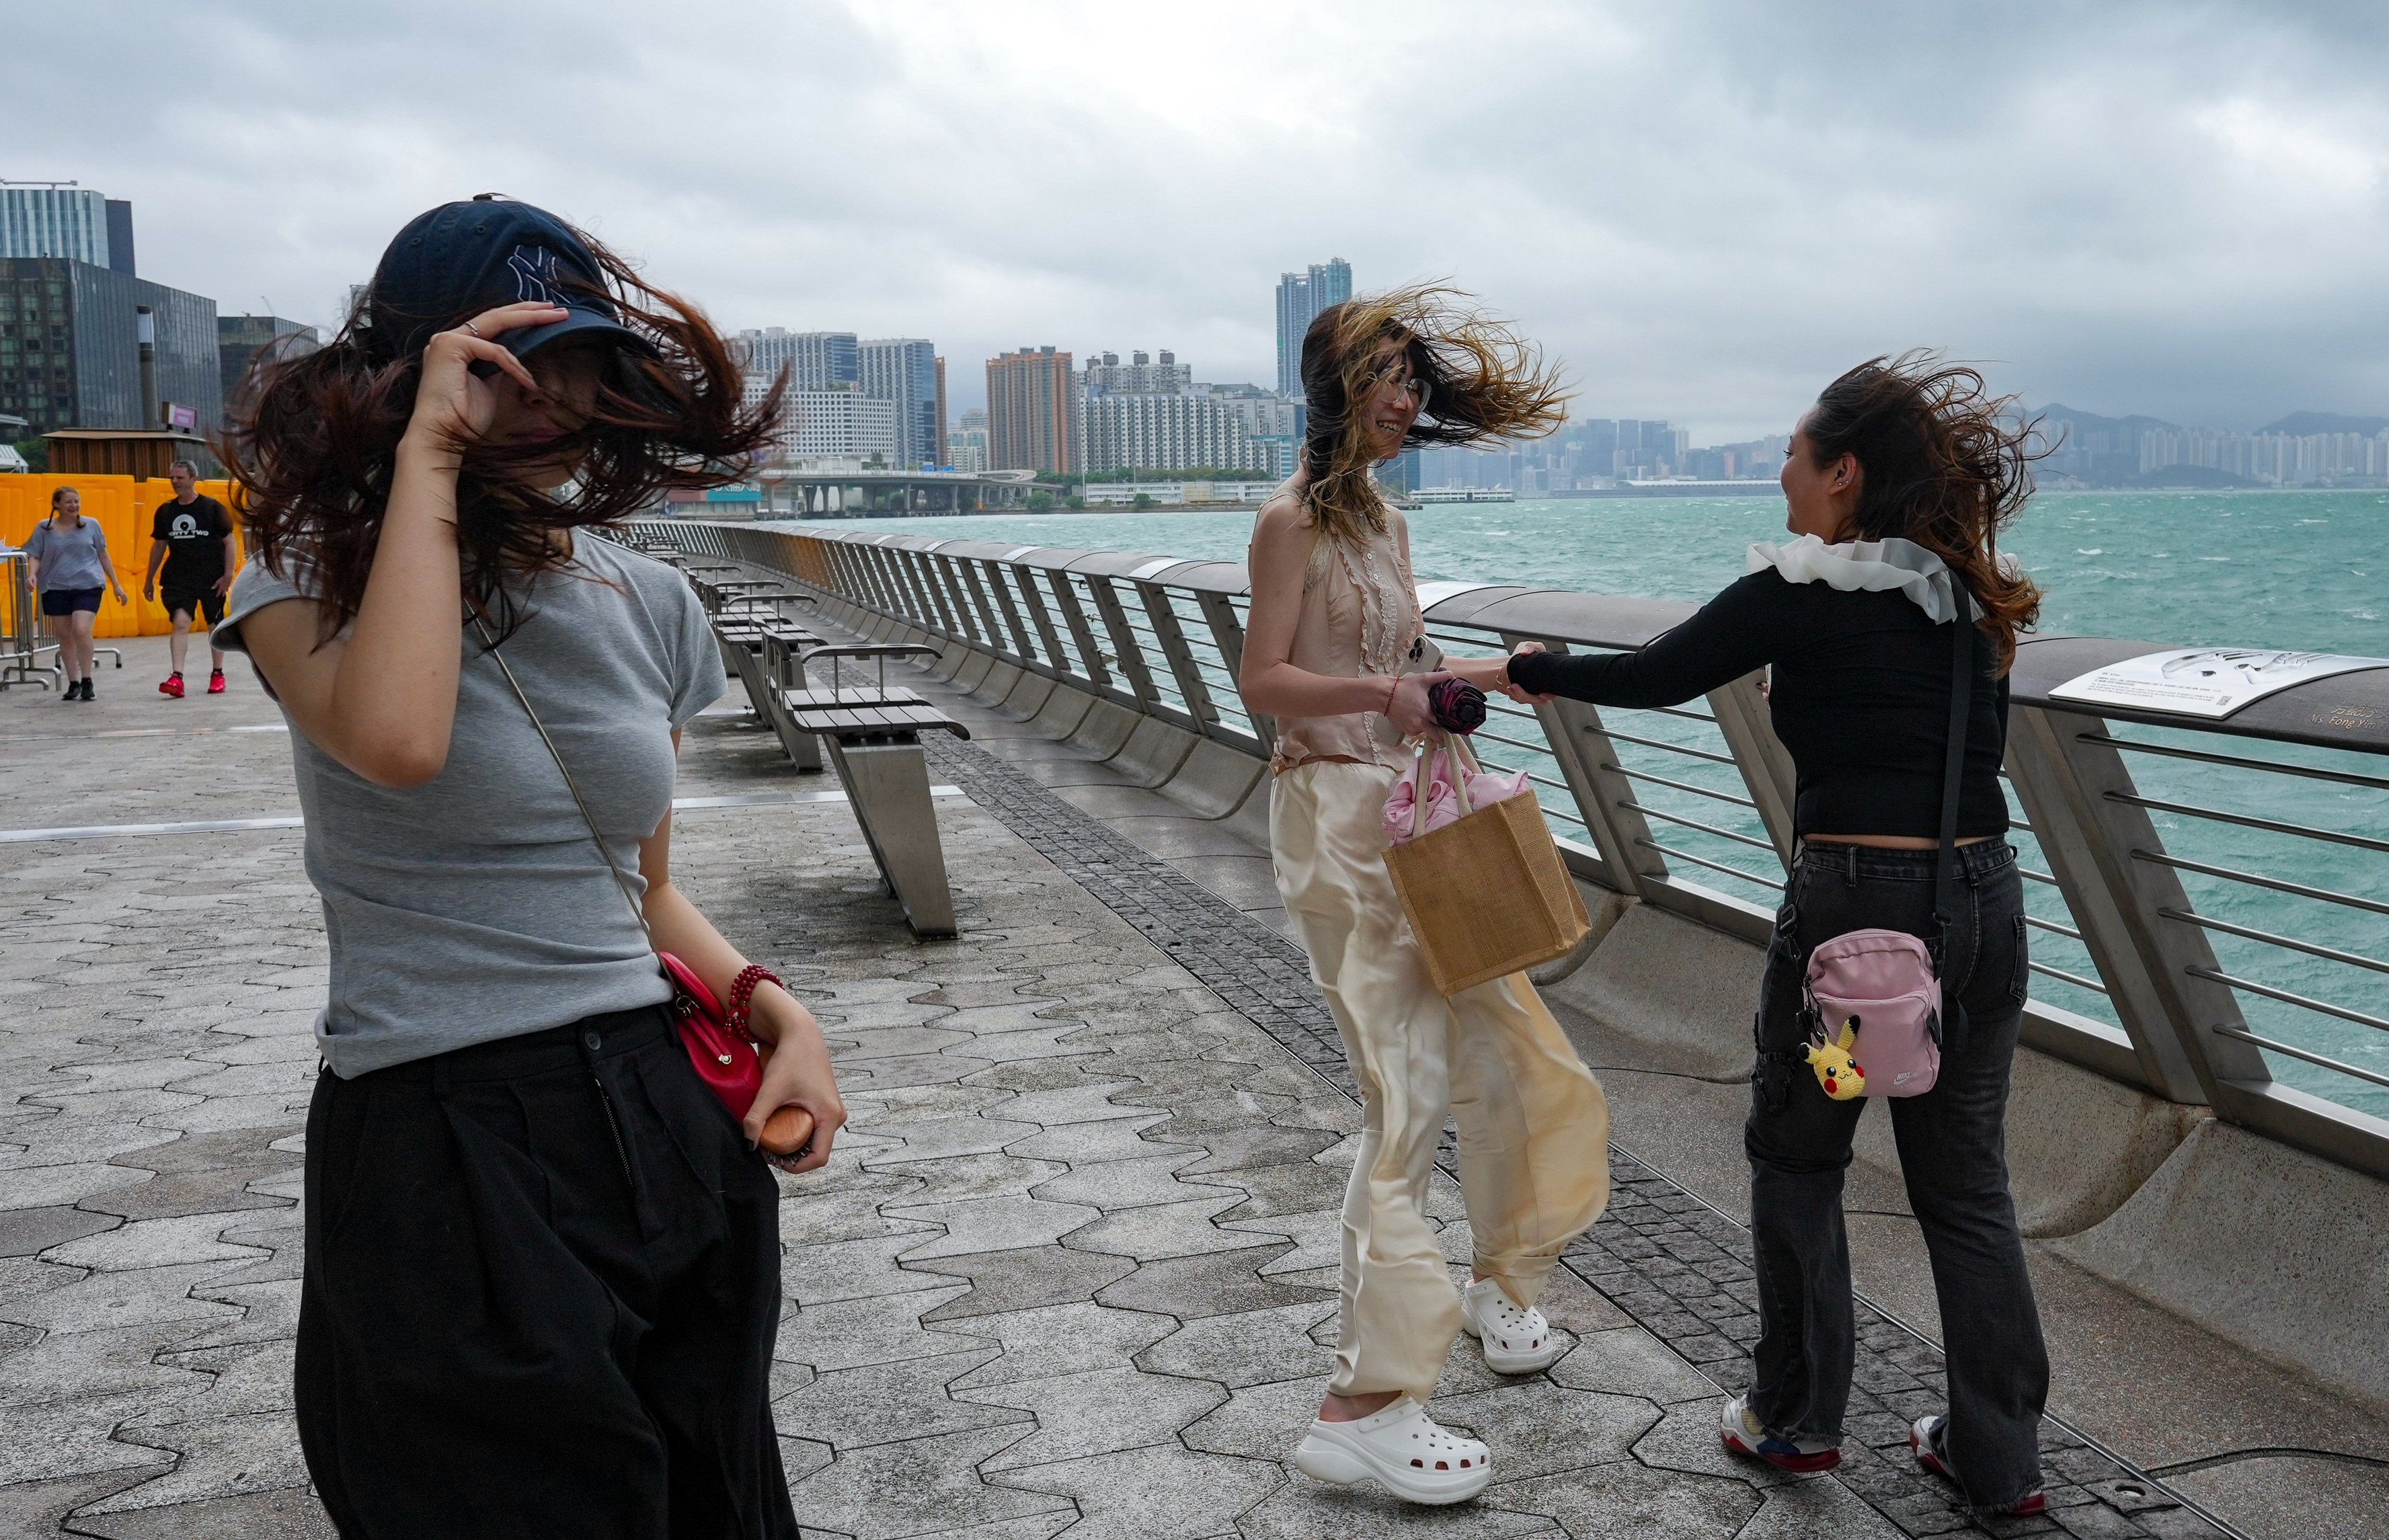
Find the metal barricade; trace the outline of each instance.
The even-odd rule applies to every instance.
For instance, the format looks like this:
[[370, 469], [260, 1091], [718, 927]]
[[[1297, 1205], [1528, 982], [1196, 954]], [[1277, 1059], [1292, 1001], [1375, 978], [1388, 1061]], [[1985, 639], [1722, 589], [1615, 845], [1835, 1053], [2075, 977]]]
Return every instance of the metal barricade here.
[[0, 552], [0, 689], [29, 682], [49, 689], [55, 662], [44, 659], [57, 652], [57, 642], [45, 635], [37, 600], [31, 584], [29, 558], [20, 551]]

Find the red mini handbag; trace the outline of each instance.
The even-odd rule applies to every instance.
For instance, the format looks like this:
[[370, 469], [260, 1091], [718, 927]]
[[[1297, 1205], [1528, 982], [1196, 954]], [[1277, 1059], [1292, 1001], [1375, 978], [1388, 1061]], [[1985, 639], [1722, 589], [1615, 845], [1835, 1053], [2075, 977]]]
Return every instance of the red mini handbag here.
[[[732, 1005], [726, 1010], [702, 979], [675, 955], [658, 949], [656, 953], [673, 995], [671, 1010], [676, 1031], [694, 1068], [734, 1118], [743, 1124], [759, 1092], [773, 1049], [756, 1039], [748, 1027], [752, 988], [763, 979], [781, 982], [765, 969], [749, 964], [734, 981]], [[590, 809], [561, 755], [481, 620], [475, 617], [476, 629], [551, 754], [607, 865], [643, 931], [653, 940], [643, 909], [606, 844]], [[778, 1107], [767, 1119], [757, 1147], [776, 1157], [796, 1154], [810, 1145], [816, 1120], [801, 1106]]]
[[[726, 1011], [703, 980], [672, 953], [658, 951], [657, 955], [674, 990], [671, 1012], [679, 1036], [698, 1075], [735, 1117], [743, 1122], [760, 1089], [773, 1050], [751, 1036], [748, 1009], [754, 986], [766, 979], [778, 984], [777, 976], [751, 964], [742, 971], [733, 987], [733, 1006]], [[814, 1118], [803, 1108], [791, 1105], [779, 1108], [766, 1120], [759, 1144], [766, 1152], [785, 1156], [799, 1152], [810, 1142]]]

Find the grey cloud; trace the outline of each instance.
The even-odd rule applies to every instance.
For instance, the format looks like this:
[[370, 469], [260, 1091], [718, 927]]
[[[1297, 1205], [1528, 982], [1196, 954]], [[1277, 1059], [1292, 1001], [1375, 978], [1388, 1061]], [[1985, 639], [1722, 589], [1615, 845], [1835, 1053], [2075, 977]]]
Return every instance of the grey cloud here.
[[1266, 380], [1272, 372], [1270, 290], [1280, 269], [1343, 254], [1364, 286], [1447, 274], [1487, 296], [1570, 363], [1587, 413], [1667, 415], [1717, 439], [1779, 428], [1829, 375], [1867, 354], [1926, 343], [1988, 362], [2000, 387], [2094, 410], [2248, 427], [2295, 407], [2389, 412], [2381, 285], [2389, 120], [2376, 91], [2389, 31], [2379, 6], [2213, 4], [1501, 6], [1378, 3], [1151, 8], [1033, 5], [421, 4], [405, 7], [217, 2], [58, 6], [13, 24], [23, 57], [70, 60], [137, 48], [149, 85], [96, 91], [85, 70], [19, 70], [0, 113], [9, 176], [70, 176], [136, 201], [144, 271], [243, 309], [268, 294], [284, 312], [317, 320], [422, 206], [493, 187], [584, 222], [725, 322], [931, 336], [951, 360], [957, 403], [976, 399], [978, 360], [1018, 344], [1175, 347], [1206, 378]]

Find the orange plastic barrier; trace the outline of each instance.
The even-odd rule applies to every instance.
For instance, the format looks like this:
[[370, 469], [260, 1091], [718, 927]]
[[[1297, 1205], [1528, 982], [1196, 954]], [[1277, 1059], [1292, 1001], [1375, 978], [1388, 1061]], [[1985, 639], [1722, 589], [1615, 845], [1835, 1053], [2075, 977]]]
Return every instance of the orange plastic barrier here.
[[[172, 624], [160, 601], [143, 599], [141, 589], [149, 558], [154, 513], [174, 495], [171, 483], [161, 479], [136, 480], [127, 476], [83, 474], [0, 475], [0, 541], [20, 547], [39, 520], [48, 516], [53, 488], [72, 485], [81, 494], [83, 515], [99, 520], [106, 537], [110, 561], [131, 602], [121, 605], [105, 591], [93, 629], [96, 638], [170, 634]], [[231, 507], [230, 485], [226, 480], [199, 481], [198, 490]], [[236, 516], [236, 546], [246, 554]]]

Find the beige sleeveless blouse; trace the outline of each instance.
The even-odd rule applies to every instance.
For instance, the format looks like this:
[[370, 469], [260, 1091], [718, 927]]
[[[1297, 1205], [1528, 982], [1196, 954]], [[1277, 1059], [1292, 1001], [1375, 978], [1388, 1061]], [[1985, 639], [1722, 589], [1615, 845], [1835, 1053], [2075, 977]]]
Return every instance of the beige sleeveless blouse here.
[[[1400, 513], [1387, 508], [1387, 528], [1356, 545], [1319, 534], [1308, 563], [1298, 620], [1288, 660], [1297, 668], [1328, 677], [1389, 676], [1400, 672], [1410, 647], [1425, 630], [1410, 569], [1402, 553]], [[1310, 760], [1335, 759], [1401, 769], [1412, 756], [1377, 712], [1339, 716], [1278, 719], [1272, 770], [1281, 772]]]

